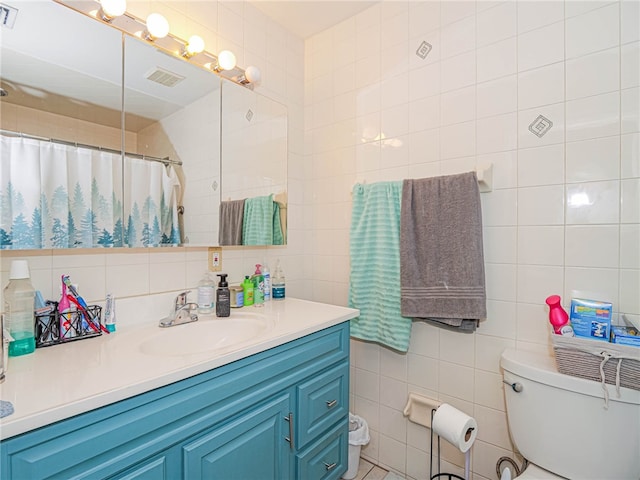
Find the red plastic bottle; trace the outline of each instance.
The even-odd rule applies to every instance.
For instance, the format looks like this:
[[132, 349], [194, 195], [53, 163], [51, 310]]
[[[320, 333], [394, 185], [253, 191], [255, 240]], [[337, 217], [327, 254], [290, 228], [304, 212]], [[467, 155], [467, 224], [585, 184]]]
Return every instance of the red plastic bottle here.
[[562, 308], [561, 303], [561, 297], [558, 295], [552, 295], [546, 298], [546, 302], [550, 309], [549, 312], [549, 320], [554, 329], [555, 334], [563, 335], [562, 327], [569, 324], [569, 317], [566, 311]]

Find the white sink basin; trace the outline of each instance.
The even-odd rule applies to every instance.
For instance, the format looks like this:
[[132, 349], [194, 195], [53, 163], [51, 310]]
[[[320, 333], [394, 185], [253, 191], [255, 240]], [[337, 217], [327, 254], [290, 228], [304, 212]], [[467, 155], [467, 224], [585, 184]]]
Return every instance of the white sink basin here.
[[243, 313], [226, 318], [199, 319], [195, 322], [164, 328], [158, 328], [158, 332], [152, 335], [141, 343], [139, 347], [141, 352], [149, 355], [172, 356], [180, 356], [214, 351], [227, 350], [244, 344], [268, 332], [274, 325], [262, 315], [247, 313]]

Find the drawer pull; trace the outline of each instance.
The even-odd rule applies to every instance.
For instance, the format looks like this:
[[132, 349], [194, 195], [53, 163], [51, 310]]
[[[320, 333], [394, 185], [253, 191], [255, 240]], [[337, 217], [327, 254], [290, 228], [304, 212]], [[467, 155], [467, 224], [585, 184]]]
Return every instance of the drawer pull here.
[[329, 471], [336, 467], [337, 465], [338, 464], [334, 462], [334, 463], [329, 464], [325, 462], [324, 463], [327, 471]]
[[285, 437], [285, 439], [290, 445], [291, 450], [294, 450], [294, 435], [293, 414], [291, 411], [288, 416], [284, 417], [284, 418], [288, 423], [289, 421], [289, 437]]
[[326, 402], [327, 408], [331, 408], [337, 404], [337, 400], [333, 399], [335, 400], [327, 401]]

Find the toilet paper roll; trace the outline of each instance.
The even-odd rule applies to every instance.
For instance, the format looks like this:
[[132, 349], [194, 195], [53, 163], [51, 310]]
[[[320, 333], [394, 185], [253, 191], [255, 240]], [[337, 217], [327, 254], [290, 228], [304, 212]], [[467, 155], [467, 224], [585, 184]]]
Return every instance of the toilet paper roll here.
[[436, 411], [434, 415], [432, 424], [433, 432], [440, 436], [459, 449], [463, 453], [467, 452], [474, 442], [477, 435], [477, 424], [476, 420], [452, 406], [444, 402]]

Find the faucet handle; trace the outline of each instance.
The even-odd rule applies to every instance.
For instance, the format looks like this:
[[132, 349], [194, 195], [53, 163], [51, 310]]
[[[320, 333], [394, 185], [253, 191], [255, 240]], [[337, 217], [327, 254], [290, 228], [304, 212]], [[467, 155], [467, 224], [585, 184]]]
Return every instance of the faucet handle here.
[[184, 306], [187, 302], [187, 296], [189, 292], [190, 294], [190, 290], [181, 293], [176, 297], [175, 302], [175, 310], [178, 310], [179, 308]]

